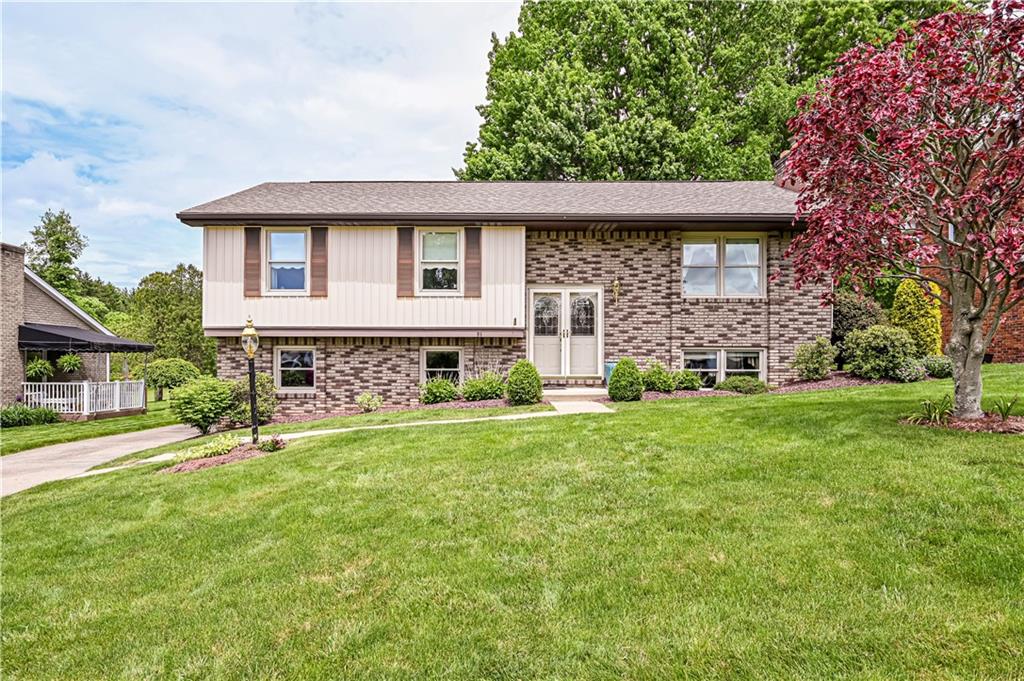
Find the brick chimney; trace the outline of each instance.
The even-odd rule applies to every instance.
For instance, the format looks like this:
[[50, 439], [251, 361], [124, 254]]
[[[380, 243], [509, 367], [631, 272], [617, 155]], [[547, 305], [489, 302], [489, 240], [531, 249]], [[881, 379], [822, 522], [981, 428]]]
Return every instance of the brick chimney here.
[[24, 318], [24, 248], [0, 242], [0, 406], [14, 402], [21, 391], [21, 384], [24, 380], [24, 366], [18, 346], [18, 328]]

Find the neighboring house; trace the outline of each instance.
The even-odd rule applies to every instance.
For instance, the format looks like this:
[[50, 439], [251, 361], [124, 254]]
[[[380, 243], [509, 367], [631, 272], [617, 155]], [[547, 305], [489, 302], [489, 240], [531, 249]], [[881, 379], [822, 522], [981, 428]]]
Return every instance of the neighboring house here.
[[831, 333], [831, 309], [820, 303], [821, 288], [794, 289], [791, 268], [782, 258], [793, 232], [795, 194], [770, 182], [342, 182], [266, 183], [178, 213], [183, 223], [204, 228], [204, 329], [218, 341], [218, 375], [235, 378], [246, 371], [237, 336], [249, 315], [262, 336], [257, 369], [274, 374], [286, 413], [313, 413], [350, 406], [363, 390], [381, 394], [390, 405], [416, 402], [419, 384], [434, 375], [463, 379], [489, 369], [504, 371], [523, 356], [535, 363], [548, 384], [601, 385], [606, 364], [626, 356], [699, 372], [709, 385], [732, 374], [749, 374], [776, 384], [796, 378], [789, 365], [797, 345]]
[[[0, 404], [5, 405], [25, 398], [25, 363], [34, 357], [42, 357], [54, 363], [61, 354], [76, 353], [82, 357], [84, 367], [73, 376], [65, 376], [55, 367], [55, 374], [46, 384], [68, 384], [87, 381], [109, 385], [109, 352], [142, 352], [152, 350], [152, 346], [117, 337], [30, 269], [24, 265], [24, 249], [3, 242], [0, 246], [0, 284], [2, 288], [2, 312], [0, 322]], [[68, 388], [58, 397], [56, 385], [39, 399], [49, 400], [58, 411], [69, 414], [81, 414], [84, 407], [80, 389]], [[104, 388], [105, 393], [96, 402], [94, 410], [84, 412], [95, 414], [113, 388]], [[41, 389], [43, 384], [33, 384]]]

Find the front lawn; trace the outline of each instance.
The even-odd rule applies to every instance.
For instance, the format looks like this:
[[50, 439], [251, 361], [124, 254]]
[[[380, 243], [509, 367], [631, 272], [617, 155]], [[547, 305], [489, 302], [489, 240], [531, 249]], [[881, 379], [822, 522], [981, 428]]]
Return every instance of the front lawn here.
[[[1024, 437], [944, 431], [899, 423], [918, 400], [948, 392], [949, 381], [784, 395], [678, 400], [616, 405], [617, 413], [350, 433], [300, 440], [277, 454], [191, 474], [155, 474], [152, 466], [42, 486], [3, 500], [3, 665], [10, 678], [707, 678], [1015, 678], [1024, 665]], [[1024, 393], [1024, 367], [986, 367], [987, 397]]]
[[90, 421], [69, 421], [37, 426], [24, 426], [13, 428], [4, 428], [0, 436], [0, 452], [4, 455], [53, 444], [76, 441], [103, 436], [144, 430], [179, 423], [169, 409], [170, 401], [164, 400], [159, 402], [149, 401], [147, 414], [99, 419]]

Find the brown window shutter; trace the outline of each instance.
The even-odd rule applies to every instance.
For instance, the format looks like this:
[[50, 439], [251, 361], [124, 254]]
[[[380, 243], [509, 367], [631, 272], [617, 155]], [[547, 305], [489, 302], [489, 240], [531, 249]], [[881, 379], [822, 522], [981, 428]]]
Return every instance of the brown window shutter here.
[[415, 293], [415, 266], [414, 243], [414, 227], [398, 227], [397, 232], [397, 297], [413, 297]]
[[328, 293], [328, 227], [311, 227], [311, 246], [310, 297], [326, 297]]
[[260, 297], [261, 293], [261, 227], [246, 227], [244, 231], [245, 236], [244, 241], [244, 297]]
[[481, 296], [481, 227], [465, 227], [465, 257], [464, 272], [465, 276], [464, 293], [465, 297], [477, 298]]

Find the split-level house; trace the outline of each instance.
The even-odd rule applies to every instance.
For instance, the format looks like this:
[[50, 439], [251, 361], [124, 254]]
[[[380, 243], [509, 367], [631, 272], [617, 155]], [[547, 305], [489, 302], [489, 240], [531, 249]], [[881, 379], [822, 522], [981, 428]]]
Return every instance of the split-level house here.
[[285, 412], [313, 413], [346, 408], [365, 390], [382, 395], [389, 404], [415, 403], [420, 383], [439, 375], [461, 380], [487, 370], [506, 371], [518, 358], [533, 360], [548, 385], [601, 385], [608, 365], [624, 357], [698, 371], [708, 386], [733, 374], [753, 375], [776, 385], [795, 378], [790, 365], [796, 346], [831, 333], [831, 309], [821, 304], [819, 287], [796, 288], [784, 252], [794, 232], [794, 193], [769, 182], [332, 182], [266, 183], [180, 212], [178, 218], [203, 230], [204, 258], [203, 322], [206, 334], [218, 338], [218, 374], [229, 378], [243, 375], [246, 364], [237, 337], [249, 316], [262, 337], [256, 368], [274, 375]]

